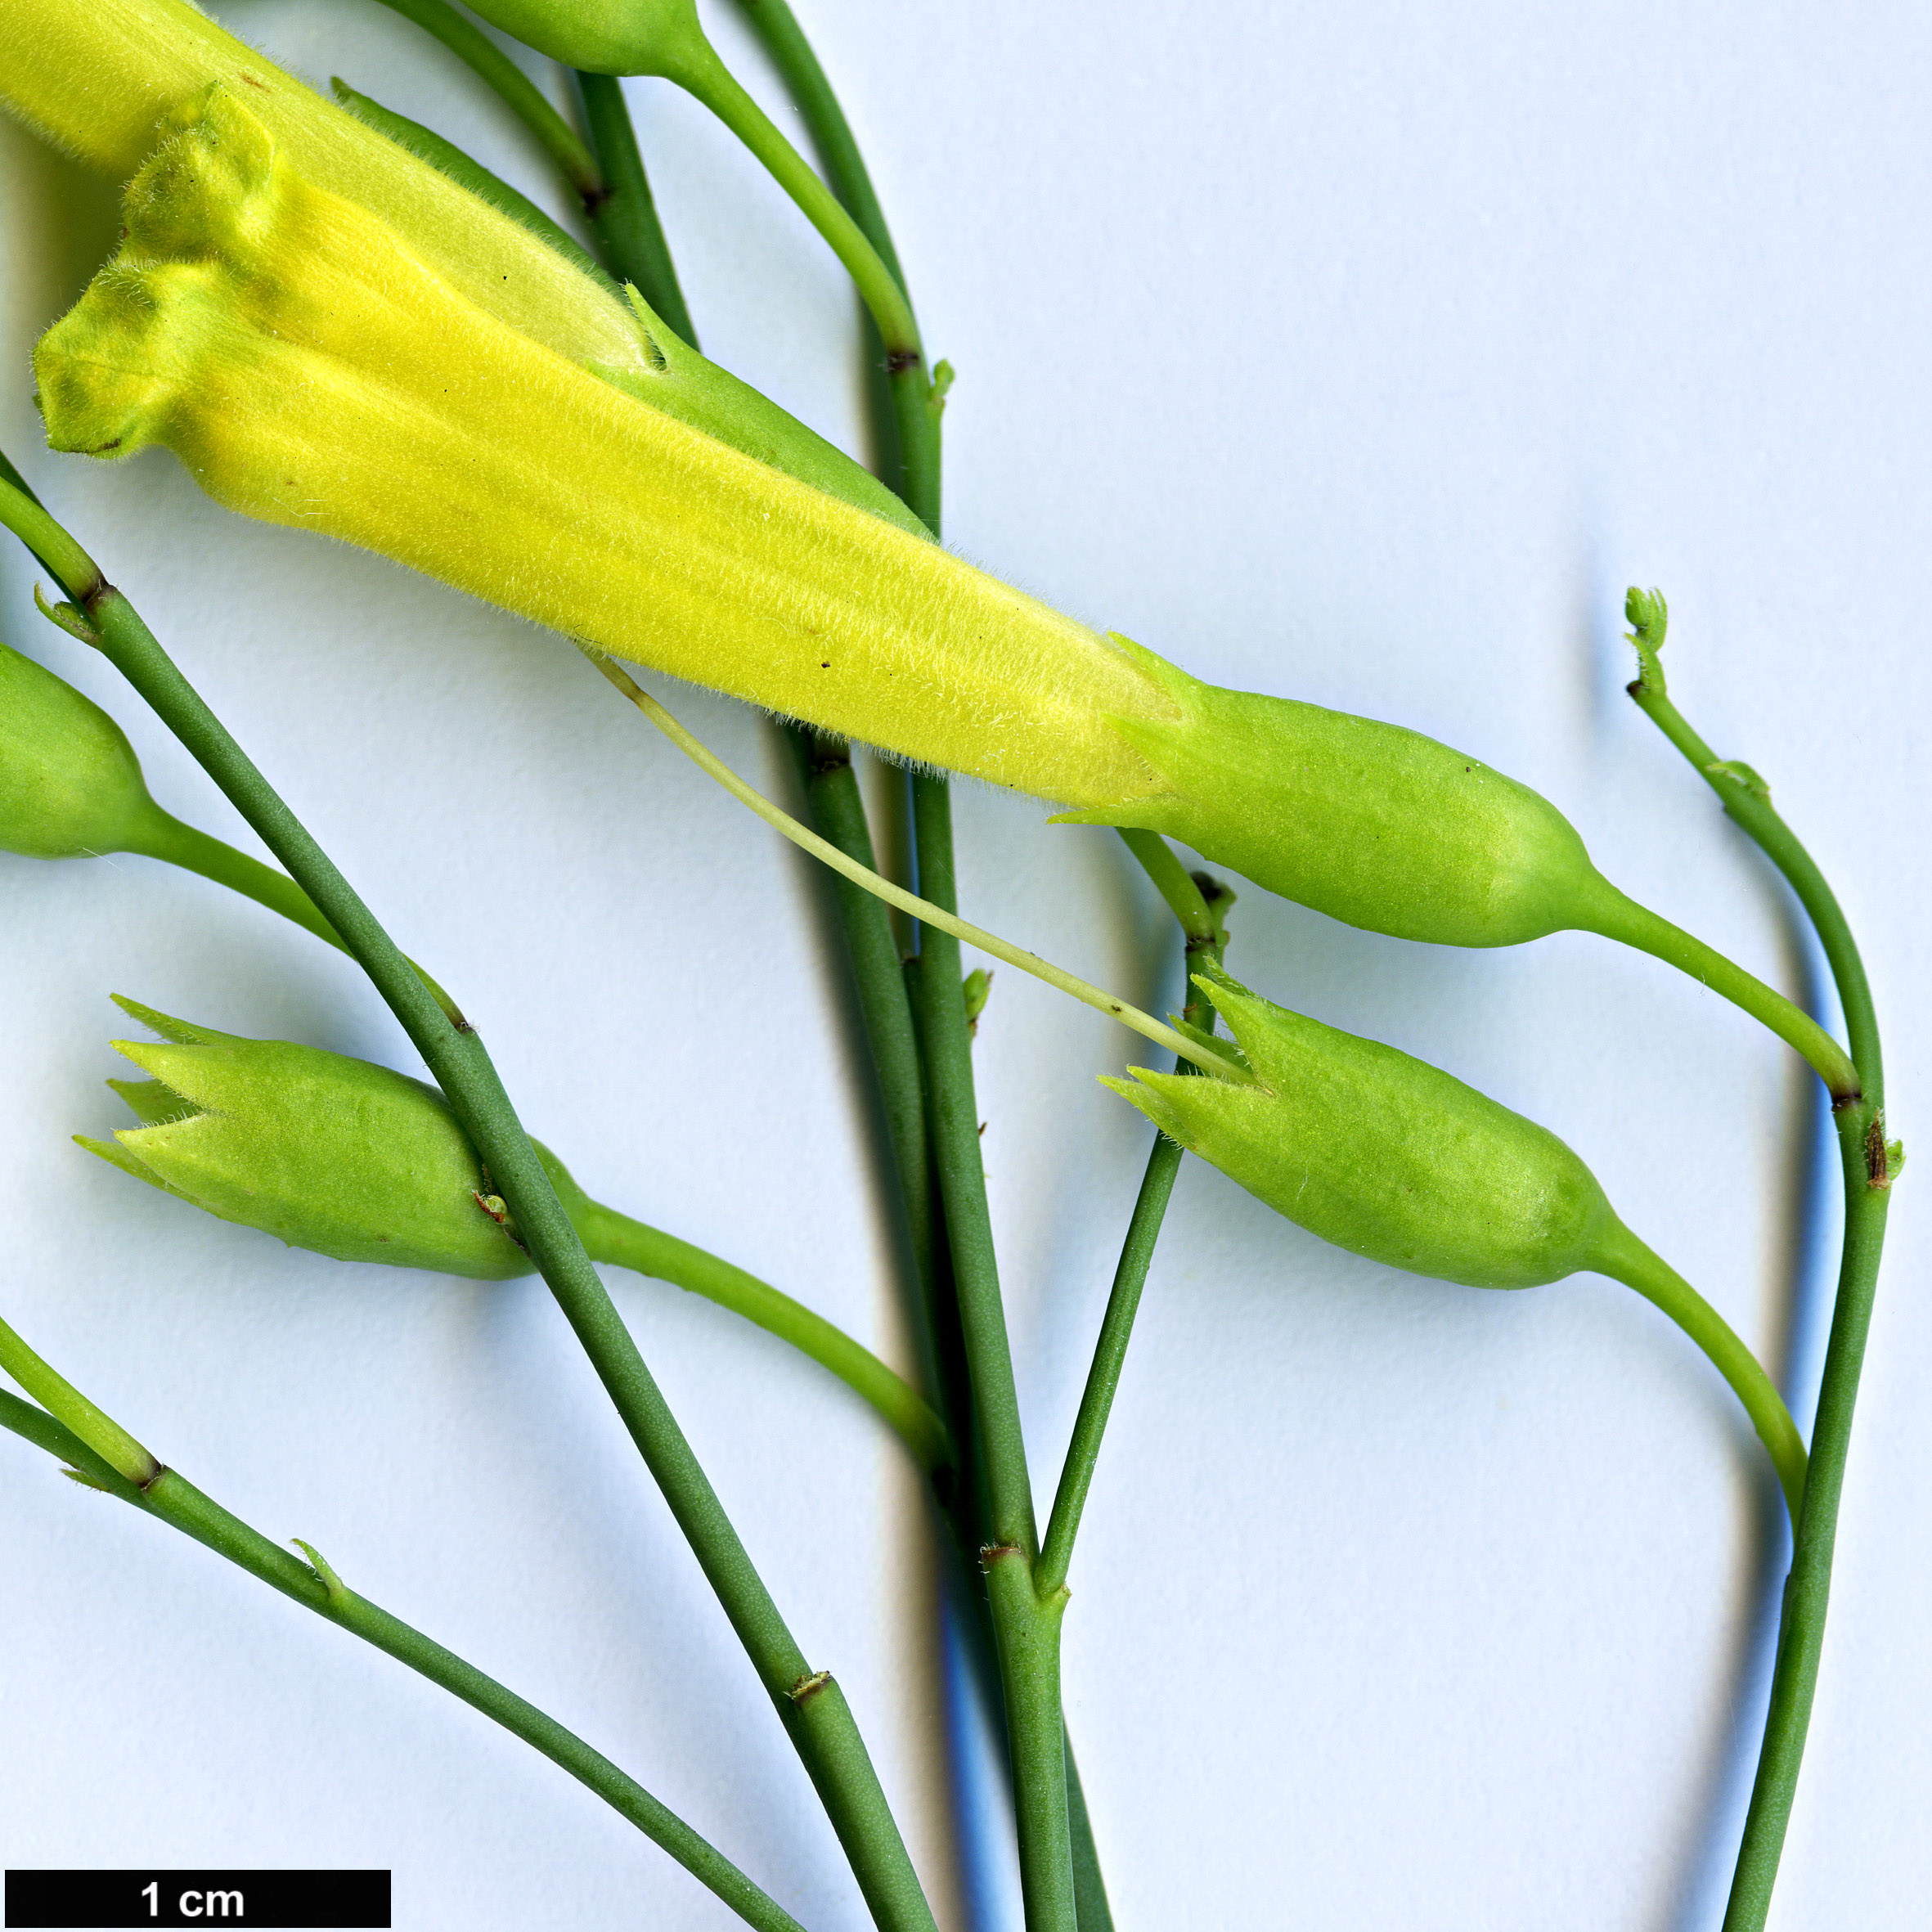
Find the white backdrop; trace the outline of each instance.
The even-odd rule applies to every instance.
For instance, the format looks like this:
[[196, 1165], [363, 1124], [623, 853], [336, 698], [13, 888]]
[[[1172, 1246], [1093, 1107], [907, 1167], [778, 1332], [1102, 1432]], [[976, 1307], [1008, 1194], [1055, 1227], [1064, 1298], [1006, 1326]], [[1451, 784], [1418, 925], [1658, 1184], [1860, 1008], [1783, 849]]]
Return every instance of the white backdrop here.
[[[930, 344], [959, 371], [946, 420], [949, 539], [966, 555], [1202, 674], [1400, 721], [1462, 747], [1545, 792], [1614, 879], [1794, 992], [1819, 970], [1774, 876], [1623, 695], [1623, 586], [1661, 584], [1671, 598], [1673, 692], [1723, 754], [1748, 758], [1844, 898], [1871, 971], [1890, 1050], [1893, 1130], [1915, 1141], [1927, 1033], [1909, 964], [1921, 951], [1931, 286], [1925, 264], [1932, 19], [1902, 6], [818, 1], [801, 7], [874, 164]], [[1119, 1925], [1368, 1929], [1715, 1926], [1742, 1815], [1768, 1679], [1787, 1533], [1762, 1453], [1716, 1374], [1654, 1310], [1593, 1277], [1520, 1296], [1438, 1286], [1320, 1246], [1209, 1170], [1184, 1168], [1071, 1579], [1067, 1692]], [[651, 735], [565, 644], [378, 559], [243, 522], [154, 452], [117, 467], [48, 456], [30, 402], [30, 343], [112, 249], [115, 195], [1, 124], [0, 439], [175, 652], [401, 941], [477, 1019], [532, 1129], [595, 1194], [719, 1250], [907, 1359], [870, 1103], [809, 868]], [[863, 1921], [836, 1847], [721, 1615], [548, 1297], [284, 1251], [97, 1162], [65, 1138], [120, 1125], [111, 991], [235, 1031], [311, 1041], [416, 1070], [407, 1043], [347, 963], [258, 910], [145, 861], [0, 865], [8, 1320], [161, 1456], [272, 1536], [317, 1543], [348, 1582], [552, 1710], [712, 1836], [813, 1929]], [[399, 1927], [712, 1926], [736, 1922], [651, 1846], [519, 1744], [156, 1523], [73, 1489], [26, 1445], [0, 1438], [0, 1852], [13, 1865], [379, 1865], [394, 1868]], [[1835, 1175], [1794, 1058], [1730, 1009], [1659, 964], [1573, 935], [1501, 953], [1413, 948], [1245, 892], [1229, 964], [1274, 998], [1419, 1053], [1570, 1141], [1636, 1226], [1718, 1304], [1779, 1377], [1808, 1430], [1835, 1263]], [[612, 1288], [813, 1661], [847, 1687], [947, 1928], [1016, 1925], [1010, 1871], [950, 1828], [929, 1537], [915, 1483], [870, 1416], [777, 1344], [663, 1286], [616, 1275]], [[1902, 1183], [1849, 1471], [1831, 1633], [1774, 1924], [1903, 1928], [1922, 1922], [1932, 1764], [1926, 1240], [1915, 1172]], [[1004, 972], [977, 1050], [984, 1145], [1027, 1427], [1044, 1507], [1148, 1143], [1139, 1117], [1094, 1083], [1144, 1054], [1125, 1035]], [[860, 437], [853, 303], [820, 245], [700, 112], [654, 83], [632, 83], [643, 144], [706, 348], [829, 434]], [[962, 892], [970, 915], [1147, 1002], [1172, 1002], [1179, 975], [1166, 916], [1109, 833], [1046, 828], [1031, 802], [961, 788]], [[529, 145], [414, 29], [362, 0], [223, 7], [222, 16], [294, 66], [352, 83], [439, 128], [563, 213]], [[162, 802], [258, 848], [106, 668], [34, 615], [17, 550], [0, 556], [0, 634], [81, 685], [124, 722]], [[741, 771], [783, 791], [775, 733], [744, 708], [687, 690], [676, 708]], [[728, 7], [708, 16], [741, 71], [771, 97]]]

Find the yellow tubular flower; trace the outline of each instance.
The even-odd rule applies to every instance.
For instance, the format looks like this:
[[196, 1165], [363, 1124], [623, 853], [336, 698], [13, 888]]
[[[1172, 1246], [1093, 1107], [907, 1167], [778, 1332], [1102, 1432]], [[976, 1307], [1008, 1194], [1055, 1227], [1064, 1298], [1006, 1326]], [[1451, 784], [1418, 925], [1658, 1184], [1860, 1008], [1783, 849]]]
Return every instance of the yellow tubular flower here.
[[0, 8], [0, 101], [45, 139], [99, 171], [127, 180], [152, 153], [161, 121], [218, 81], [247, 101], [286, 160], [315, 186], [378, 209], [438, 276], [521, 331], [577, 361], [647, 371], [651, 358], [636, 319], [530, 232], [393, 144], [382, 139], [180, 0], [7, 0]]
[[1079, 819], [1164, 832], [1276, 892], [1354, 924], [1425, 941], [1489, 947], [1579, 927], [1656, 952], [1755, 1013], [1808, 1057], [1840, 1099], [1858, 1093], [1856, 1071], [1817, 1025], [1753, 977], [1615, 890], [1553, 806], [1474, 759], [1401, 727], [1201, 683], [1146, 649], [1088, 628], [950, 556], [858, 465], [663, 330], [631, 290], [630, 308], [530, 234], [224, 34], [181, 0], [0, 0], [0, 102], [98, 165], [132, 168], [124, 248], [35, 353], [52, 445], [106, 456], [159, 443], [176, 451], [211, 495], [248, 514], [346, 538], [622, 657], [917, 760], [1061, 802]]
[[35, 361], [50, 439], [56, 447], [117, 455], [158, 441], [174, 449], [215, 498], [250, 515], [343, 537], [627, 658], [844, 732], [1035, 793], [1090, 805], [1152, 789], [1147, 766], [1106, 721], [1113, 715], [1172, 717], [1172, 704], [1121, 649], [900, 528], [852, 507], [622, 393], [462, 297], [371, 210], [303, 179], [238, 92], [219, 83], [182, 110], [128, 191], [126, 245], [74, 310], [43, 339]]

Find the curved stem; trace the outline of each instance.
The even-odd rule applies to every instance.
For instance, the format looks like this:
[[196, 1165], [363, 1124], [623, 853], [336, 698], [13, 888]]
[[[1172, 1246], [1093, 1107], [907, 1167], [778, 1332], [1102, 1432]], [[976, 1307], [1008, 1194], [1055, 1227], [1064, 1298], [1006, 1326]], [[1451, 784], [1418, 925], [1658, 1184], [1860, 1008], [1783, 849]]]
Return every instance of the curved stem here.
[[954, 1453], [945, 1423], [920, 1395], [871, 1352], [830, 1322], [780, 1291], [716, 1256], [595, 1202], [589, 1201], [573, 1218], [591, 1257], [666, 1282], [726, 1307], [819, 1363], [863, 1399], [898, 1433], [929, 1478], [951, 1464]]
[[1586, 928], [1654, 955], [1700, 981], [1755, 1018], [1795, 1050], [1817, 1071], [1831, 1094], [1835, 1108], [1857, 1100], [1861, 1090], [1859, 1071], [1846, 1052], [1809, 1015], [1728, 958], [1602, 881], [1597, 904]]
[[1845, 1197], [1845, 1235], [1837, 1292], [1813, 1430], [1810, 1467], [1791, 1567], [1786, 1579], [1764, 1736], [1724, 1921], [1724, 1932], [1760, 1932], [1766, 1921], [1802, 1763], [1825, 1634], [1838, 1515], [1858, 1382], [1870, 1326], [1889, 1204], [1889, 1160], [1880, 1110], [1869, 1099], [1837, 1118]]
[[180, 868], [224, 887], [281, 916], [338, 950], [345, 950], [338, 935], [299, 887], [285, 874], [170, 815], [162, 814], [151, 834], [130, 850]]
[[468, 18], [443, 0], [380, 0], [384, 4], [420, 26], [464, 61], [510, 107], [555, 163], [587, 206], [603, 195], [605, 185], [596, 160], [568, 124], [516, 63]]
[[[628, 1429], [810, 1774], [877, 1922], [890, 1932], [931, 1932], [932, 1916], [843, 1694], [829, 1674], [811, 1669], [610, 1300], [474, 1029], [445, 1015], [379, 922], [191, 685], [125, 599], [87, 561], [87, 573], [63, 584], [92, 626], [105, 654], [220, 787], [334, 927], [418, 1049], [515, 1217], [521, 1237]], [[0, 523], [26, 519], [20, 492], [0, 481]]]
[[1846, 1022], [1851, 1055], [1867, 1099], [1882, 1095], [1882, 1057], [1876, 1013], [1862, 961], [1840, 905], [1817, 865], [1773, 807], [1769, 789], [1746, 767], [1719, 760], [1669, 699], [1660, 677], [1633, 683], [1628, 690], [1638, 704], [1694, 767], [1719, 798], [1723, 810], [1768, 856], [1790, 886], [1816, 930], [1838, 991]]
[[[1202, 946], [1215, 944], [1219, 927], [1201, 888], [1159, 833], [1135, 828], [1115, 828], [1175, 917], [1187, 941]], [[1184, 991], [1184, 1004], [1193, 1004], [1194, 995], [1191, 982]]]
[[1664, 604], [1654, 594], [1644, 609], [1633, 592], [1629, 607], [1642, 670], [1629, 694], [1716, 793], [1725, 810], [1785, 876], [1814, 926], [1833, 975], [1862, 1090], [1860, 1099], [1835, 1113], [1844, 1197], [1844, 1244], [1829, 1341], [1822, 1373], [1803, 1510], [1785, 1591], [1764, 1737], [1724, 1921], [1724, 1932], [1762, 1932], [1768, 1914], [1799, 1777], [1826, 1630], [1838, 1516], [1849, 1439], [1879, 1274], [1897, 1149], [1885, 1140], [1883, 1049], [1869, 982], [1844, 912], [1812, 856], [1773, 808], [1768, 788], [1747, 766], [1719, 761], [1669, 699], [1657, 654], [1664, 638]]
[[[127, 847], [131, 852], [170, 864], [227, 887], [276, 914], [340, 951], [349, 950], [301, 887], [285, 874], [156, 807], [147, 835]], [[425, 970], [411, 960], [411, 968], [448, 1018], [461, 1024], [463, 1017], [451, 997]]]
[[343, 1586], [332, 1571], [302, 1562], [225, 1510], [173, 1471], [157, 1465], [144, 1486], [128, 1480], [56, 1418], [0, 1391], [0, 1425], [70, 1464], [85, 1480], [180, 1530], [313, 1612], [356, 1635], [454, 1695], [537, 1750], [597, 1795], [668, 1853], [743, 1919], [762, 1932], [802, 1932], [797, 1921], [730, 1862], [625, 1772], [550, 1716], [428, 1637]]
[[1215, 1074], [1239, 1081], [1254, 1078], [1227, 1058], [1187, 1039], [1141, 1010], [1032, 954], [884, 879], [793, 819], [731, 771], [612, 660], [586, 649], [603, 675], [708, 776], [783, 836], [867, 892], [944, 932], [955, 942], [962, 940], [1066, 994]]
[[846, 268], [879, 330], [889, 364], [898, 360], [911, 366], [923, 360], [918, 327], [904, 291], [892, 270], [827, 183], [814, 172], [705, 41], [684, 50], [688, 56], [666, 61], [666, 75], [712, 111], [753, 155], [817, 230]]
[[1618, 1222], [1597, 1263], [1601, 1270], [1635, 1290], [1669, 1316], [1705, 1353], [1737, 1395], [1771, 1458], [1779, 1480], [1795, 1537], [1802, 1514], [1808, 1459], [1802, 1439], [1784, 1401], [1754, 1355], [1705, 1300], [1635, 1235]]

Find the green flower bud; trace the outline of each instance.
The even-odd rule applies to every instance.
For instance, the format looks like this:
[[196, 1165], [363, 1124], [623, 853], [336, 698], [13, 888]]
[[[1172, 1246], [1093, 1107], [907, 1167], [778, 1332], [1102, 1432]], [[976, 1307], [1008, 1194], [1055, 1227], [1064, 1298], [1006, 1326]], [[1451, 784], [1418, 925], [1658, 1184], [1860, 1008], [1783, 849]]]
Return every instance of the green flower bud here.
[[1389, 1265], [1471, 1286], [1515, 1289], [1548, 1283], [1585, 1268], [1618, 1274], [1628, 1235], [1588, 1168], [1552, 1134], [1440, 1071], [1385, 1045], [1349, 1035], [1262, 1000], [1217, 970], [1194, 977], [1226, 1022], [1258, 1085], [1134, 1070], [1139, 1084], [1108, 1081], [1174, 1139], [1221, 1170], [1296, 1224], [1337, 1245]]
[[1195, 978], [1235, 1036], [1231, 1053], [1258, 1077], [1255, 1085], [1134, 1069], [1139, 1084], [1107, 1080], [1164, 1131], [1298, 1225], [1336, 1245], [1395, 1268], [1478, 1287], [1525, 1289], [1588, 1269], [1620, 1281], [1658, 1305], [1701, 1347], [1739, 1397], [1772, 1460], [1795, 1525], [1802, 1506], [1806, 1452], [1786, 1408], [1759, 1364], [1708, 1302], [1623, 1224], [1583, 1161], [1556, 1136], [1445, 1073], [1386, 1045], [1342, 1032], [1264, 1001], [1212, 967]]
[[172, 823], [151, 798], [133, 747], [114, 720], [89, 699], [36, 663], [0, 643], [0, 849], [31, 858], [50, 860], [151, 850]]
[[[503, 1279], [533, 1270], [508, 1211], [443, 1096], [432, 1087], [371, 1063], [289, 1042], [251, 1040], [193, 1026], [116, 996], [118, 1005], [162, 1036], [164, 1044], [113, 1043], [150, 1078], [110, 1082], [142, 1123], [105, 1141], [76, 1134], [78, 1143], [128, 1173], [217, 1215], [340, 1260], [420, 1268], [479, 1279]], [[730, 1264], [594, 1202], [547, 1148], [532, 1143], [563, 1207], [593, 1257], [663, 1279], [726, 1306], [812, 1358], [874, 1406], [929, 1471], [948, 1466], [955, 1454], [944, 1423], [920, 1395], [876, 1357], [812, 1310]]]
[[119, 998], [122, 1009], [163, 1036], [163, 1045], [115, 1041], [116, 1048], [151, 1077], [144, 1082], [111, 1082], [143, 1124], [105, 1141], [76, 1135], [79, 1143], [130, 1174], [217, 1215], [337, 1259], [429, 1269], [484, 1280], [527, 1274], [532, 1265], [505, 1221], [474, 1152], [443, 1096], [431, 1087], [387, 1069], [301, 1045], [242, 1039], [186, 1023]]
[[579, 70], [611, 74], [673, 75], [706, 47], [692, 0], [479, 0], [473, 11], [527, 45]]

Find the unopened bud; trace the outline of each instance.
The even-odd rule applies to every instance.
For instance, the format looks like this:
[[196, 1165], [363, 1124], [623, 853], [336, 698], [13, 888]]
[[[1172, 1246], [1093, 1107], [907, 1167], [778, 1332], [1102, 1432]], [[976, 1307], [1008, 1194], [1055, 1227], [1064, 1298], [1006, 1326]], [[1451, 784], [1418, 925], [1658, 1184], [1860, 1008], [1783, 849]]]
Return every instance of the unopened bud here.
[[1598, 1184], [1577, 1156], [1551, 1133], [1439, 1070], [1386, 1045], [1345, 1033], [1256, 998], [1220, 972], [1195, 976], [1226, 1022], [1259, 1085], [1134, 1070], [1139, 1084], [1108, 1081], [1166, 1133], [1304, 1229], [1354, 1253], [1418, 1274], [1487, 1288], [1526, 1288], [1615, 1260], [1621, 1277], [1628, 1237]]
[[376, 1261], [491, 1280], [528, 1273], [532, 1265], [500, 1208], [492, 1213], [486, 1173], [444, 1098], [433, 1088], [388, 1069], [302, 1045], [243, 1039], [189, 1024], [119, 999], [127, 1013], [163, 1036], [163, 1044], [115, 1043], [150, 1079], [115, 1085], [143, 1124], [105, 1141], [76, 1135], [79, 1143], [111, 1163], [225, 1220], [258, 1228], [290, 1244], [347, 1260]]
[[149, 848], [169, 823], [150, 796], [134, 752], [117, 723], [91, 700], [31, 659], [0, 644], [0, 849], [39, 860], [62, 859]]
[[524, 44], [579, 70], [609, 74], [674, 75], [703, 43], [693, 0], [478, 0], [474, 11]]

